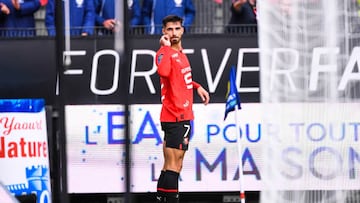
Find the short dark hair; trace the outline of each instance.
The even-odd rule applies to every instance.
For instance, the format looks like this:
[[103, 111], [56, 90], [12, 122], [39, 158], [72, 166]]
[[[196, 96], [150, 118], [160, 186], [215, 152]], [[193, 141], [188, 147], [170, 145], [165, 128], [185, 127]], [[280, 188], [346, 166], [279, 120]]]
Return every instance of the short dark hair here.
[[162, 21], [163, 27], [166, 27], [166, 24], [169, 22], [180, 22], [181, 26], [183, 23], [183, 18], [180, 17], [176, 15], [169, 15], [165, 17], [164, 17]]

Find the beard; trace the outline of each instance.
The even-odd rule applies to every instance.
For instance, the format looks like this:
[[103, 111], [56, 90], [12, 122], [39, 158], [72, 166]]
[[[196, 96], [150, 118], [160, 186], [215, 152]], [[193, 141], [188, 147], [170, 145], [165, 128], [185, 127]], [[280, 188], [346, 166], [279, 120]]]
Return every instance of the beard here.
[[177, 37], [175, 38], [170, 39], [171, 44], [178, 44], [180, 42], [180, 38]]

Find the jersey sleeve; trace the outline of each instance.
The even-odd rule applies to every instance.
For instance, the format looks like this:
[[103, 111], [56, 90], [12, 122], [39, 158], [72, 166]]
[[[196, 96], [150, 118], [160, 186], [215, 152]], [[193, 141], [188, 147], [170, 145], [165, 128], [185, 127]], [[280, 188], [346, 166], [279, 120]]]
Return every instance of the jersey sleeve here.
[[198, 89], [201, 85], [198, 83], [194, 81], [192, 81], [193, 87], [193, 89]]
[[157, 70], [158, 74], [162, 77], [167, 77], [170, 75], [171, 69], [171, 47], [166, 46], [162, 46], [156, 55], [156, 64], [158, 68]]

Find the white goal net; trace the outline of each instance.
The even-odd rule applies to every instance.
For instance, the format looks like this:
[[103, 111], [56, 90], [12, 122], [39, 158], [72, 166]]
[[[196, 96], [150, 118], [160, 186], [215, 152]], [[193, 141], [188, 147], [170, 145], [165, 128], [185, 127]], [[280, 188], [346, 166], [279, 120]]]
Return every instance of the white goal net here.
[[294, 202], [298, 203], [327, 202], [360, 202], [360, 68], [360, 1], [356, 0], [258, 0], [258, 21], [260, 57], [261, 99], [263, 110], [264, 136], [267, 144], [263, 151], [264, 166], [262, 166], [264, 173], [262, 179], [264, 184], [261, 193], [261, 202], [271, 203]]

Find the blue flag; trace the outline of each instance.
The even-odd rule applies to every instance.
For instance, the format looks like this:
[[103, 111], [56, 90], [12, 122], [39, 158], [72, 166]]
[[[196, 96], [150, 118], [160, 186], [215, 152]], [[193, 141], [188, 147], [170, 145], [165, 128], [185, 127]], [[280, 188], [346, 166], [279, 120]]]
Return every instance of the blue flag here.
[[236, 83], [236, 79], [235, 68], [236, 67], [232, 66], [230, 71], [228, 84], [227, 86], [227, 90], [226, 99], [227, 97], [226, 104], [225, 114], [224, 121], [226, 118], [228, 113], [232, 111], [234, 111], [236, 106], [239, 108], [237, 109], [241, 109], [240, 101], [240, 97], [237, 90]]

